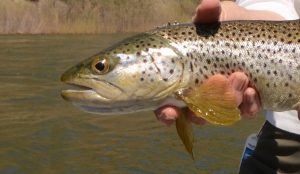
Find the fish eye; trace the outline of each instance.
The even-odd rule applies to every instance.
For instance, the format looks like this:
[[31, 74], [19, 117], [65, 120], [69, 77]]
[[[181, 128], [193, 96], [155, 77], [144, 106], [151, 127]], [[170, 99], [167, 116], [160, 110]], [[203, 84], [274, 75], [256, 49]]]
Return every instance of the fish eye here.
[[102, 60], [98, 61], [100, 60], [95, 61], [92, 65], [92, 69], [98, 73], [100, 74], [104, 74], [108, 72], [109, 68], [109, 62], [105, 59]]

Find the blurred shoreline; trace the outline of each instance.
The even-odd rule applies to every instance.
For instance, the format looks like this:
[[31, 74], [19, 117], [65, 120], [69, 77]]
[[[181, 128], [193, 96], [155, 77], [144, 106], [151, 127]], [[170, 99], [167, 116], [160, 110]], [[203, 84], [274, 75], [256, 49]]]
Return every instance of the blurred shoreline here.
[[143, 0], [0, 0], [0, 35], [11, 34], [87, 34], [127, 32], [139, 32], [151, 29], [169, 22], [189, 22], [199, 1], [197, 0], [151, 0], [147, 1]]

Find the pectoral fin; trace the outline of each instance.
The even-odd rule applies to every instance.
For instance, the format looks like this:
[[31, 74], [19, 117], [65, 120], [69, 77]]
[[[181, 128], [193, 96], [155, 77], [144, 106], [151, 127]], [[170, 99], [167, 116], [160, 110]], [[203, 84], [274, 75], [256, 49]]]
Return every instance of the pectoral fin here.
[[176, 119], [176, 126], [177, 132], [185, 147], [189, 154], [191, 155], [192, 159], [194, 159], [193, 150], [193, 146], [194, 140], [192, 126], [191, 122], [188, 120], [187, 120], [185, 112], [178, 109], [179, 117], [180, 118]]
[[213, 124], [226, 125], [232, 124], [239, 120], [240, 120], [240, 112], [239, 112], [236, 100], [235, 93], [226, 77], [219, 75], [215, 75], [210, 78], [205, 82], [203, 84], [188, 90], [182, 91], [177, 94], [187, 105], [196, 115], [196, 116], [201, 117]]

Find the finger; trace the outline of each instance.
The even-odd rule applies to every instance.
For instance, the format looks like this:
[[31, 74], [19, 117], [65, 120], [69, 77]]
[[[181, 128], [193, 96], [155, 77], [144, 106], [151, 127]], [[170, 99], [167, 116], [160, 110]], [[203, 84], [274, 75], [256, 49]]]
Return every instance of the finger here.
[[203, 0], [199, 6], [197, 7], [195, 16], [193, 18], [193, 22], [196, 23], [207, 23], [214, 22], [218, 21], [221, 13], [221, 5], [220, 0]]
[[241, 114], [244, 118], [248, 118], [250, 119], [254, 118], [256, 113], [261, 109], [261, 106], [258, 94], [254, 88], [247, 88], [244, 93], [244, 99], [241, 105], [240, 106]]
[[187, 115], [188, 119], [193, 123], [197, 125], [201, 125], [201, 126], [206, 124], [207, 123], [206, 120], [200, 117], [196, 117], [195, 115]]
[[185, 112], [188, 119], [190, 121], [195, 124], [200, 125], [205, 125], [206, 123], [206, 121], [202, 118], [196, 116], [192, 111], [187, 108], [185, 108], [184, 111]]
[[239, 105], [243, 102], [244, 92], [247, 88], [249, 84], [249, 80], [247, 76], [244, 73], [240, 72], [236, 72], [232, 74], [231, 74], [228, 79], [232, 87], [235, 91], [236, 95], [236, 100], [238, 105]]
[[179, 114], [177, 108], [173, 106], [165, 106], [163, 107], [158, 109], [154, 111], [155, 114], [157, 119], [162, 122], [166, 125], [169, 126], [173, 124], [179, 116]]

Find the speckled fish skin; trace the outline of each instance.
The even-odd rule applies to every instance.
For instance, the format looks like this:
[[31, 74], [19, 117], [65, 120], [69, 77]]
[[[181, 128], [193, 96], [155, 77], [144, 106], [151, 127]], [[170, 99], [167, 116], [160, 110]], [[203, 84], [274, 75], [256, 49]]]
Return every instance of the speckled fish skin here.
[[[223, 74], [227, 76], [234, 72], [240, 71], [245, 73], [249, 78], [251, 83], [258, 91], [264, 109], [279, 111], [292, 109], [297, 106], [300, 98], [300, 20], [279, 22], [263, 21], [234, 21], [195, 26], [191, 24], [168, 25], [127, 39], [83, 61], [63, 74], [62, 81], [73, 84], [87, 87], [91, 90], [71, 90], [63, 91], [62, 96], [88, 112], [104, 114], [127, 113], [154, 109], [169, 102], [173, 103], [175, 93], [204, 83], [206, 79], [215, 74]], [[103, 74], [93, 70], [93, 62], [102, 61], [107, 60], [111, 63], [109, 70]]]
[[219, 74], [229, 75], [233, 72], [240, 71], [245, 73], [250, 79], [251, 83], [259, 92], [264, 109], [267, 109], [279, 111], [291, 109], [298, 105], [300, 97], [300, 24], [299, 20], [284, 22], [254, 21], [246, 21], [226, 22], [219, 24], [197, 26], [181, 25], [175, 26], [170, 29], [166, 28], [155, 32], [157, 34], [165, 38], [170, 41], [170, 45], [180, 52], [185, 63], [185, 68], [189, 69], [190, 84], [194, 85], [203, 83], [210, 75]]

